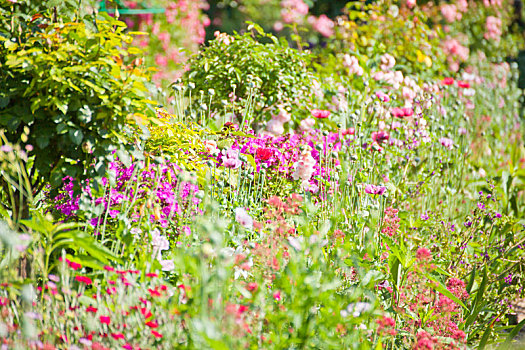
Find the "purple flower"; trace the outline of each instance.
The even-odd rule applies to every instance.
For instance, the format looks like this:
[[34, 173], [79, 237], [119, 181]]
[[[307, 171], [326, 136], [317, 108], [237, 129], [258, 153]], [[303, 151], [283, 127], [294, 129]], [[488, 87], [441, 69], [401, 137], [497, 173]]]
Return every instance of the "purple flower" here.
[[367, 184], [365, 187], [365, 192], [369, 194], [378, 195], [383, 195], [386, 190], [386, 187], [382, 186], [378, 186], [370, 184]]

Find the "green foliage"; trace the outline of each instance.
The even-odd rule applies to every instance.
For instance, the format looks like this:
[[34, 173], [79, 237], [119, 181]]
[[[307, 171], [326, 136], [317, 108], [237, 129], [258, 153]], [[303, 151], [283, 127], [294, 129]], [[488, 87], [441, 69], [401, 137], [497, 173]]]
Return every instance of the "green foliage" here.
[[395, 68], [406, 74], [417, 74], [419, 78], [427, 80], [437, 76], [446, 75], [446, 69], [443, 64], [444, 56], [440, 48], [439, 35], [426, 24], [427, 20], [425, 14], [419, 11], [410, 12], [406, 7], [400, 7], [391, 1], [381, 1], [373, 3], [359, 1], [357, 2], [349, 2], [346, 7], [347, 14], [342, 19], [337, 27], [335, 38], [328, 48], [332, 50], [335, 55], [346, 53], [362, 58], [370, 70], [379, 70], [379, 59], [381, 55], [387, 53], [395, 57], [397, 62]]
[[194, 109], [204, 104], [205, 109], [221, 114], [233, 112], [239, 121], [243, 120], [252, 121], [244, 118], [252, 111], [255, 122], [260, 122], [269, 118], [272, 113], [277, 114], [278, 106], [292, 111], [295, 118], [310, 109], [309, 97], [310, 87], [313, 77], [307, 66], [310, 59], [308, 54], [290, 48], [284, 38], [280, 40], [273, 36], [265, 33], [258, 25], [250, 24], [248, 33], [242, 35], [236, 34], [232, 36], [221, 34], [214, 40], [199, 54], [190, 61], [190, 68], [182, 80], [186, 84], [194, 84], [194, 88], [187, 90], [195, 97]]
[[[135, 66], [124, 66], [123, 60], [131, 55], [123, 47], [132, 40], [131, 36], [124, 33], [125, 24], [109, 17], [101, 18], [86, 16], [80, 21], [63, 23], [54, 21], [47, 15], [40, 15], [30, 19], [10, 17], [9, 11], [4, 8], [0, 14], [0, 114], [0, 124], [9, 140], [34, 146], [30, 152], [32, 184], [40, 186], [42, 180], [49, 180], [53, 186], [59, 185], [64, 176], [69, 175], [82, 179], [88, 177], [95, 179], [105, 174], [105, 162], [114, 150], [129, 148], [124, 136], [131, 133], [132, 116], [143, 118], [153, 113], [147, 106], [147, 75]], [[27, 138], [21, 139], [23, 132], [28, 128]]]

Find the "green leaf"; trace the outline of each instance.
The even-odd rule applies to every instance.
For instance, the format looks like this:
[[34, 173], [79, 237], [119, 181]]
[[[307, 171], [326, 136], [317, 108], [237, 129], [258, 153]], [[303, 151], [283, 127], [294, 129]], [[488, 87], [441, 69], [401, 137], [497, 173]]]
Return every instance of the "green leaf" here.
[[483, 350], [485, 347], [489, 338], [492, 328], [489, 326], [488, 326], [483, 335], [480, 341], [478, 348], [478, 350]]
[[507, 337], [504, 343], [503, 342], [503, 346], [509, 346], [513, 340], [515, 340], [518, 334], [525, 325], [525, 319], [518, 324], [514, 327]]
[[77, 145], [81, 145], [82, 141], [84, 136], [82, 131], [78, 129], [70, 129], [69, 132], [69, 136], [72, 141]]
[[245, 154], [246, 157], [248, 161], [255, 171], [257, 168], [256, 163], [253, 156], [249, 154]]
[[49, 140], [50, 141], [48, 136], [46, 135], [40, 135], [36, 138], [36, 142], [37, 146], [41, 149], [45, 149], [49, 144]]
[[487, 267], [485, 265], [483, 277], [481, 284], [476, 292], [476, 296], [472, 305], [471, 306], [470, 314], [467, 318], [465, 322], [464, 327], [466, 328], [472, 324], [476, 319], [478, 315], [481, 311], [484, 305], [479, 303], [482, 303], [484, 293], [488, 282]]
[[121, 264], [123, 263], [121, 259], [113, 254], [109, 249], [102, 245], [98, 242], [90, 235], [82, 231], [70, 231], [70, 236], [74, 241], [77, 246], [83, 249], [92, 257], [103, 263], [109, 264], [111, 260]]
[[434, 277], [427, 273], [426, 277], [437, 284], [436, 286], [436, 290], [447, 297], [452, 300], [456, 303], [461, 306], [465, 309], [468, 309], [466, 305], [458, 298], [447, 289], [445, 285], [444, 285]]
[[88, 267], [94, 270], [104, 270], [104, 264], [102, 264], [96, 259], [87, 255], [72, 255], [68, 254], [66, 257], [71, 261], [78, 263], [79, 263], [83, 266]]
[[6, 108], [9, 103], [10, 101], [10, 98], [8, 97], [0, 97], [0, 109]]

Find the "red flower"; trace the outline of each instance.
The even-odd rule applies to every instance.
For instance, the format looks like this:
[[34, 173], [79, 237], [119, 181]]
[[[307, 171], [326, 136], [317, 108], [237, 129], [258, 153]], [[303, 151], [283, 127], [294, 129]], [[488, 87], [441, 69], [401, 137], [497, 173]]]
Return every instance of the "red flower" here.
[[[70, 261], [71, 260], [67, 259], [65, 260], [68, 266], [72, 269], [76, 271], [82, 267], [82, 265], [78, 263]], [[62, 256], [61, 258], [60, 256], [59, 261], [63, 261]]]
[[149, 292], [152, 297], [156, 297], [161, 296], [161, 294], [158, 290], [154, 289], [148, 289]]
[[121, 333], [111, 333], [111, 336], [116, 340], [120, 339], [124, 339], [125, 338], [123, 334]]
[[442, 84], [445, 85], [452, 85], [454, 83], [454, 79], [450, 77], [449, 77], [442, 79]]
[[4, 306], [8, 304], [9, 300], [7, 297], [0, 297], [0, 306]]
[[463, 88], [469, 88], [470, 86], [471, 85], [467, 82], [463, 81], [458, 81], [458, 87]]
[[158, 277], [158, 274], [154, 273], [148, 273], [147, 272], [146, 277], [153, 278]]
[[158, 327], [158, 323], [155, 321], [150, 321], [145, 323], [146, 325], [147, 326], [151, 328], [156, 328]]
[[92, 280], [89, 277], [85, 276], [77, 276], [76, 275], [75, 280], [81, 283], [83, 283], [87, 285], [91, 285], [92, 284]]
[[87, 313], [88, 312], [96, 313], [98, 310], [98, 309], [92, 306], [88, 306], [86, 309]]
[[140, 308], [140, 310], [142, 314], [145, 318], [146, 319], [147, 319], [153, 316], [151, 312], [148, 309], [144, 308]]
[[158, 332], [154, 330], [153, 331], [152, 329], [151, 334], [157, 338], [161, 338], [164, 336]]
[[104, 269], [111, 272], [114, 272], [115, 270], [113, 267], [109, 266], [104, 266]]
[[242, 314], [248, 310], [249, 309], [248, 306], [243, 305], [239, 305], [238, 310], [238, 314]]
[[100, 323], [108, 325], [110, 324], [111, 320], [109, 316], [101, 316], [99, 317]]
[[331, 113], [329, 112], [331, 111], [315, 109], [311, 111], [313, 117], [320, 119], [324, 119], [329, 117]]
[[269, 160], [272, 157], [273, 153], [271, 149], [265, 148], [258, 148], [256, 151], [256, 155], [260, 160], [265, 161]]

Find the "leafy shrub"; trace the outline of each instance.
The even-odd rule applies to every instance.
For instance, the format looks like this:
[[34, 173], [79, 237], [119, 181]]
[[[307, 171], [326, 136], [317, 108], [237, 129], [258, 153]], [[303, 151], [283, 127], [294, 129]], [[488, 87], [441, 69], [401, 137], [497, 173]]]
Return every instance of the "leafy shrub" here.
[[389, 54], [397, 59], [396, 68], [407, 74], [416, 74], [422, 79], [428, 79], [445, 74], [443, 63], [445, 57], [440, 49], [440, 34], [426, 24], [427, 20], [425, 14], [420, 11], [412, 11], [405, 6], [399, 6], [391, 1], [382, 1], [375, 3], [359, 2], [349, 2], [346, 7], [346, 14], [342, 16], [336, 27], [335, 40], [331, 43], [334, 55], [341, 56], [345, 54], [353, 55], [364, 58], [367, 63], [366, 67], [371, 70], [378, 70], [381, 64], [380, 55]]
[[128, 60], [130, 55], [123, 47], [132, 40], [131, 36], [124, 33], [125, 24], [109, 17], [104, 18], [84, 17], [82, 21], [58, 23], [47, 14], [37, 14], [30, 20], [12, 17], [14, 25], [10, 25], [9, 11], [2, 7], [1, 17], [0, 54], [1, 58], [0, 123], [5, 130], [8, 140], [33, 146], [28, 155], [30, 162], [30, 179], [34, 189], [39, 189], [48, 179], [53, 186], [59, 185], [65, 175], [81, 178], [97, 178], [105, 173], [107, 159], [111, 159], [113, 151], [124, 152], [130, 146], [123, 138], [132, 132], [133, 117], [144, 118], [153, 114], [147, 106], [147, 74], [134, 64], [126, 66], [123, 60]]
[[260, 27], [253, 24], [248, 28], [254, 31], [241, 35], [219, 34], [201, 53], [190, 60], [188, 72], [184, 75], [183, 84], [195, 86], [186, 92], [192, 93], [195, 98], [194, 108], [197, 109], [203, 105], [215, 114], [224, 114], [232, 112], [238, 122], [262, 122], [278, 112], [279, 108], [291, 111], [295, 121], [306, 110], [310, 110], [309, 90], [313, 77], [307, 67], [309, 59], [308, 54], [290, 48], [285, 39], [278, 40], [275, 36], [264, 33]]

